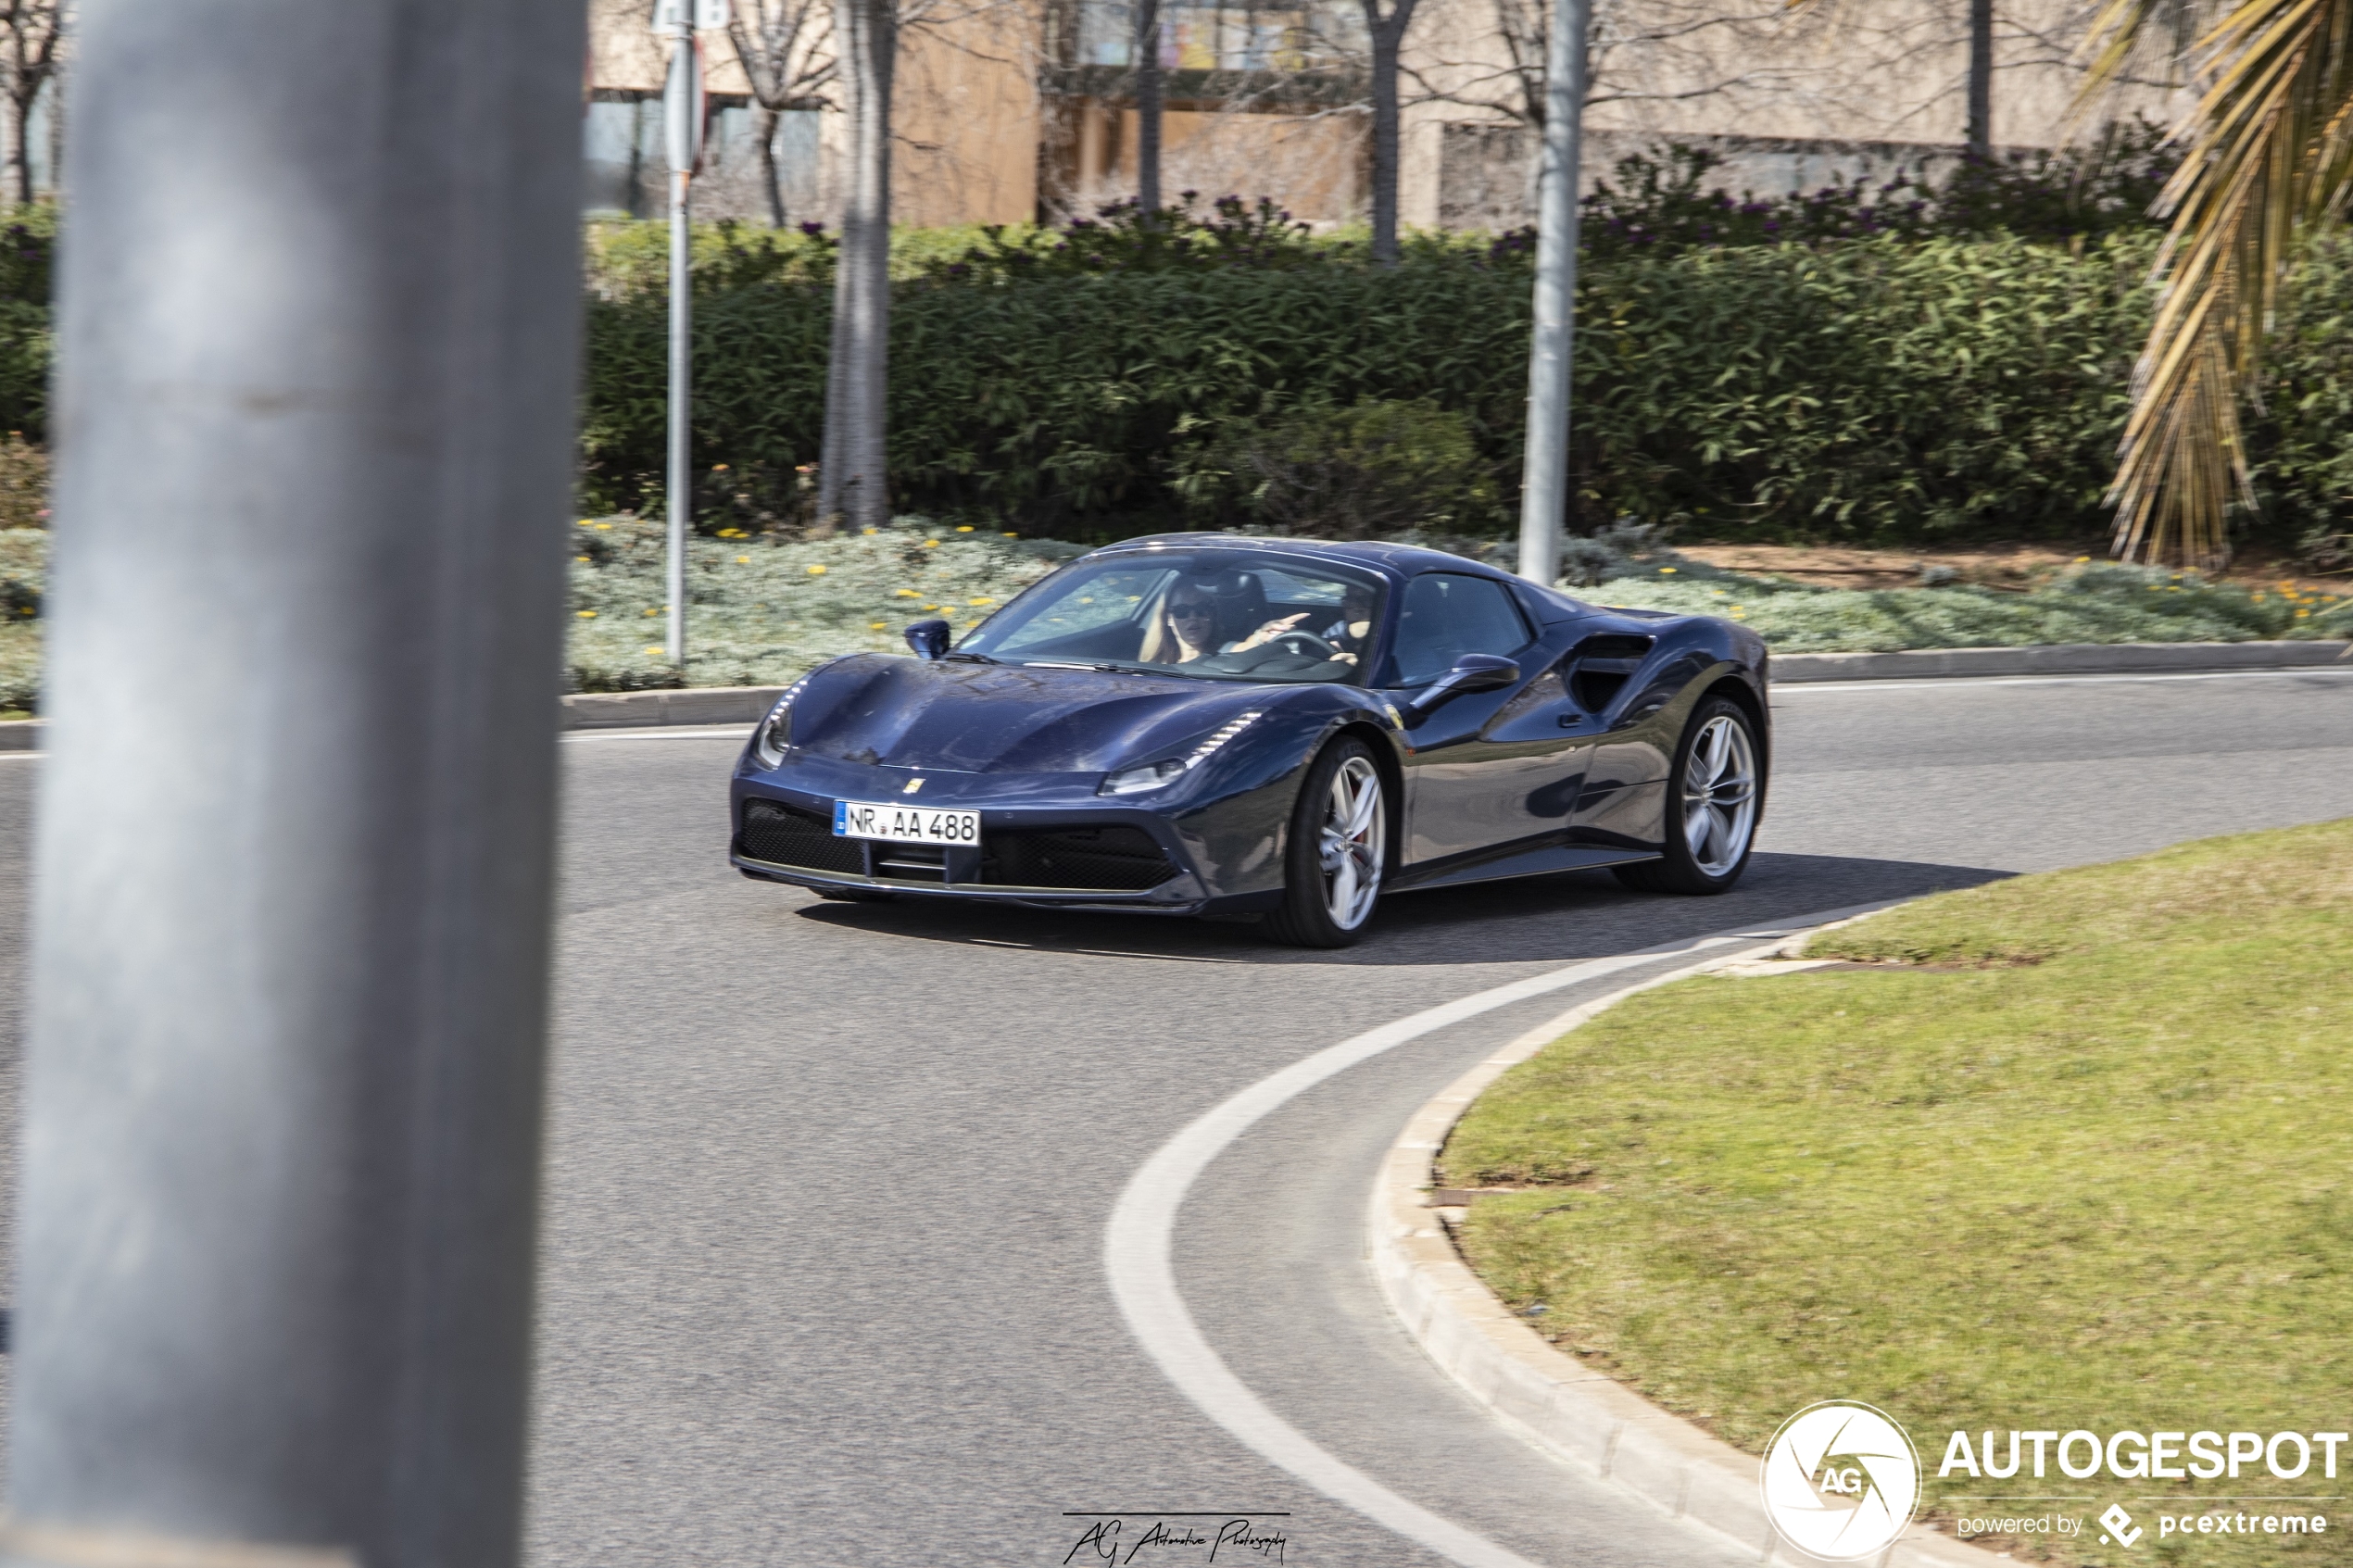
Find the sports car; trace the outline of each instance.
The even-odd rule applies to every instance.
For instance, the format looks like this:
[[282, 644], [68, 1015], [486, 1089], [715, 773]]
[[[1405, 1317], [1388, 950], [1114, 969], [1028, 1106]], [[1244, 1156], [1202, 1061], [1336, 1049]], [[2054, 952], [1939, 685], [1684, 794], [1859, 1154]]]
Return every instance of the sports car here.
[[732, 778], [732, 862], [745, 873], [841, 899], [927, 898], [1209, 917], [1254, 916], [1276, 941], [1327, 948], [1356, 940], [1384, 895], [1604, 866], [1637, 890], [1720, 894], [1743, 874], [1763, 807], [1769, 753], [1767, 648], [1747, 627], [1711, 617], [1604, 608], [1453, 555], [1401, 546], [1180, 533], [1126, 541], [1073, 559], [955, 641], [941, 620], [908, 628], [916, 659], [862, 653], [828, 661], [792, 684], [752, 734]]

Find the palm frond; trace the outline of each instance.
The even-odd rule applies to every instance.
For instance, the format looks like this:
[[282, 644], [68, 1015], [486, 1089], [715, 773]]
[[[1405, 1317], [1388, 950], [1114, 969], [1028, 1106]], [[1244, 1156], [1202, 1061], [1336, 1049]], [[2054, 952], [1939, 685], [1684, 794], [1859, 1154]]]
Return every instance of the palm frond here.
[[[2194, 41], [2188, 64], [2200, 95], [2174, 129], [2186, 157], [2157, 205], [2173, 220], [2155, 267], [2161, 292], [2147, 342], [2134, 370], [2132, 405], [2109, 500], [2117, 507], [2115, 546], [2120, 556], [2213, 565], [2227, 557], [2225, 521], [2231, 500], [2253, 501], [2237, 408], [2255, 385], [2277, 293], [2294, 248], [2311, 231], [2338, 219], [2353, 179], [2353, 0], [2241, 0]], [[2086, 42], [2090, 68], [2078, 108], [2094, 106], [2117, 87], [2159, 28], [2172, 25], [2180, 0], [2109, 0]]]

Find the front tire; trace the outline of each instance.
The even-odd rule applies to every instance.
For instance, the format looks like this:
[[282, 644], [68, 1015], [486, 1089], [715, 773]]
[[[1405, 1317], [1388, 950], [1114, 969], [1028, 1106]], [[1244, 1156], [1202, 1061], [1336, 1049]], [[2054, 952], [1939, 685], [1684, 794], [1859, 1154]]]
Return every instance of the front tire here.
[[1291, 946], [1335, 948], [1355, 943], [1376, 910], [1386, 864], [1389, 815], [1381, 773], [1371, 751], [1361, 740], [1344, 739], [1322, 751], [1308, 770], [1294, 808], [1286, 855], [1286, 884], [1282, 903], [1265, 923], [1268, 936]]
[[1721, 696], [1703, 702], [1692, 717], [1679, 744], [1668, 781], [1665, 811], [1666, 853], [1661, 859], [1612, 868], [1620, 884], [1638, 891], [1711, 896], [1728, 891], [1741, 877], [1752, 852], [1763, 782], [1754, 725], [1744, 708]]

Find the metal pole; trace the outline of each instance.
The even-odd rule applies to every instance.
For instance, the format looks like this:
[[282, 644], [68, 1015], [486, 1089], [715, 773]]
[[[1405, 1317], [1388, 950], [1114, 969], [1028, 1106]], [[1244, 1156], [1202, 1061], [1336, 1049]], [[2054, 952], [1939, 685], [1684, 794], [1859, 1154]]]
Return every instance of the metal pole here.
[[665, 91], [666, 144], [671, 172], [670, 232], [670, 332], [667, 483], [666, 658], [682, 669], [686, 659], [686, 549], [692, 503], [691, 445], [691, 261], [690, 186], [700, 127], [693, 5], [684, 0], [676, 7], [675, 43]]
[[46, 707], [54, 721], [38, 810], [27, 1122], [8, 1500], [0, 1563], [366, 1564], [368, 1568], [502, 1568], [518, 1558], [541, 1108], [558, 692], [577, 368], [581, 5], [570, 0], [84, 0], [79, 8], [59, 306], [58, 467]]
[[1548, 584], [1557, 577], [1563, 523], [1568, 501], [1568, 439], [1579, 208], [1579, 130], [1585, 95], [1586, 46], [1590, 0], [1555, 0], [1548, 42], [1529, 390], [1518, 573]]

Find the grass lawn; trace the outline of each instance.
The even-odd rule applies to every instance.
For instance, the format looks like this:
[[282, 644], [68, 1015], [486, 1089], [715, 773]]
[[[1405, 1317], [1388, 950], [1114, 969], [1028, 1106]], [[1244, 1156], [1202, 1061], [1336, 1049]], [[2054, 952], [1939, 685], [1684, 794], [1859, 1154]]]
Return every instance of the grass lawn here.
[[[1977, 1498], [2085, 1495], [2084, 1515], [2127, 1499], [2168, 1497], [2167, 1511], [2196, 1512], [2227, 1498], [2331, 1495], [2349, 1500], [2319, 1538], [2145, 1537], [2131, 1553], [2087, 1539], [2056, 1550], [2069, 1561], [2353, 1562], [2353, 1446], [2340, 1452], [2338, 1479], [2275, 1480], [2259, 1461], [2233, 1481], [1934, 1477], [1951, 1432], [2031, 1430], [2347, 1431], [2353, 1421], [2353, 821], [2198, 842], [2133, 861], [2018, 879], [1928, 899], [1817, 938], [1811, 952], [1873, 967], [1684, 982], [1631, 998], [1505, 1075], [1464, 1118], [1441, 1158], [1446, 1185], [1528, 1186], [1473, 1207], [1462, 1240], [1474, 1268], [1562, 1347], [1754, 1452], [1800, 1406], [1832, 1397], [1874, 1402], [1906, 1424], [1923, 1455], [1929, 1513], [1984, 1512]], [[2125, 1503], [2149, 1525], [2159, 1504]]]

